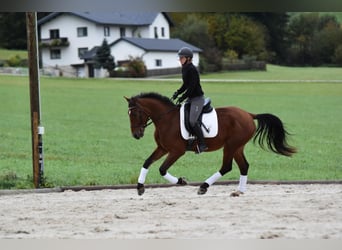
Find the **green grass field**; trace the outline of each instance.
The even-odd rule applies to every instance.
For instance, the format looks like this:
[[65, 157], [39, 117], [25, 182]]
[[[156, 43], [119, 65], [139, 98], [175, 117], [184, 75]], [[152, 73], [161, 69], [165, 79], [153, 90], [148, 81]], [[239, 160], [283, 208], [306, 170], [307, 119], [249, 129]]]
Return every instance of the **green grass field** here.
[[[44, 143], [44, 169], [47, 186], [84, 185], [107, 185], [136, 183], [140, 168], [155, 146], [153, 138], [153, 126], [148, 127], [144, 138], [138, 141], [131, 137], [127, 112], [127, 103], [122, 96], [131, 96], [142, 92], [157, 91], [169, 97], [180, 85], [180, 80], [144, 80], [47, 78], [41, 77], [41, 88], [42, 123], [45, 128]], [[341, 80], [341, 70], [336, 68], [284, 68], [270, 65], [266, 72], [233, 72], [202, 76], [204, 89], [215, 107], [234, 105], [255, 113], [272, 113], [280, 117], [293, 135], [289, 142], [297, 147], [299, 151], [292, 159], [261, 150], [259, 146], [249, 143], [246, 148], [246, 156], [250, 164], [249, 180], [342, 180], [342, 148], [341, 144], [342, 120], [341, 112], [342, 102], [342, 83], [330, 82], [282, 82], [277, 80], [298, 79], [325, 80]], [[0, 76], [0, 188], [32, 188], [31, 136], [28, 77]], [[170, 172], [177, 176], [185, 176], [190, 181], [203, 181], [221, 167], [222, 150], [211, 153], [197, 155], [189, 152], [175, 163]], [[159, 175], [160, 160], [152, 166], [147, 179], [147, 183], [166, 183]], [[261, 82], [210, 82], [205, 79], [255, 79]], [[222, 178], [222, 180], [237, 180], [239, 176], [238, 168], [234, 164], [233, 171]], [[276, 83], [260, 81], [276, 79]]]
[[24, 50], [9, 50], [0, 48], [0, 60], [7, 60], [14, 56], [18, 55], [23, 59], [27, 59], [28, 57], [28, 52]]

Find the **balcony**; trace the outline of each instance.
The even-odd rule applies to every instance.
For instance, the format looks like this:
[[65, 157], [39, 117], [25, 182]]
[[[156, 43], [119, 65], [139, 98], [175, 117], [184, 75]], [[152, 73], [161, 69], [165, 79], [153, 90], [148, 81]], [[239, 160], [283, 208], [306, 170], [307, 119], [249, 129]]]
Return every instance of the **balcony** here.
[[50, 48], [55, 47], [65, 47], [69, 46], [69, 43], [68, 38], [55, 38], [53, 39], [41, 39], [40, 44], [41, 47], [46, 47]]

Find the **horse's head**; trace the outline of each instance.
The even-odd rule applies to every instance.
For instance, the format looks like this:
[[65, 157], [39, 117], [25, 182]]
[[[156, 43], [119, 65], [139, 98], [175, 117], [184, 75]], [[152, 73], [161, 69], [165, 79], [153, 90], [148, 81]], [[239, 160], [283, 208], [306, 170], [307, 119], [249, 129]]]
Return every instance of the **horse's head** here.
[[123, 97], [127, 100], [128, 104], [128, 113], [130, 120], [131, 131], [132, 135], [135, 139], [139, 139], [143, 137], [145, 128], [147, 125], [148, 121], [150, 118], [149, 117], [144, 111], [139, 104], [137, 98], [132, 97], [132, 98]]

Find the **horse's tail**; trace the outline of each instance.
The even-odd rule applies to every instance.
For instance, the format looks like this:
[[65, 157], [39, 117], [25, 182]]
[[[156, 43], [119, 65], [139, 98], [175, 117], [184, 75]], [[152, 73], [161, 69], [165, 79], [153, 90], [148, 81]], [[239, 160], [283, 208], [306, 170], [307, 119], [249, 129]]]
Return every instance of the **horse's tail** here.
[[265, 149], [265, 144], [264, 146], [265, 140], [268, 147], [272, 152], [286, 156], [290, 156], [297, 152], [296, 148], [288, 145], [286, 136], [290, 134], [286, 131], [282, 122], [277, 116], [270, 114], [258, 114], [256, 115], [252, 115], [254, 120], [255, 118], [258, 122], [258, 123], [255, 135], [253, 139], [254, 144], [257, 141], [262, 148]]

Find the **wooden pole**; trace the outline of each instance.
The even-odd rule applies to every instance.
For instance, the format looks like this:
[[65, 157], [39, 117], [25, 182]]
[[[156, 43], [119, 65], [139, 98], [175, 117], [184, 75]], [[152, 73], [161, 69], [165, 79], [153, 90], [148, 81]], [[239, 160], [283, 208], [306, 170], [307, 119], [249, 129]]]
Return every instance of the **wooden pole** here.
[[41, 187], [43, 183], [44, 162], [43, 159], [43, 149], [42, 136], [44, 132], [44, 127], [41, 126], [40, 96], [40, 84], [38, 60], [37, 24], [37, 16], [35, 12], [27, 12], [26, 15], [28, 54], [30, 91], [31, 122], [32, 146], [33, 172], [33, 178], [34, 186], [37, 188]]

